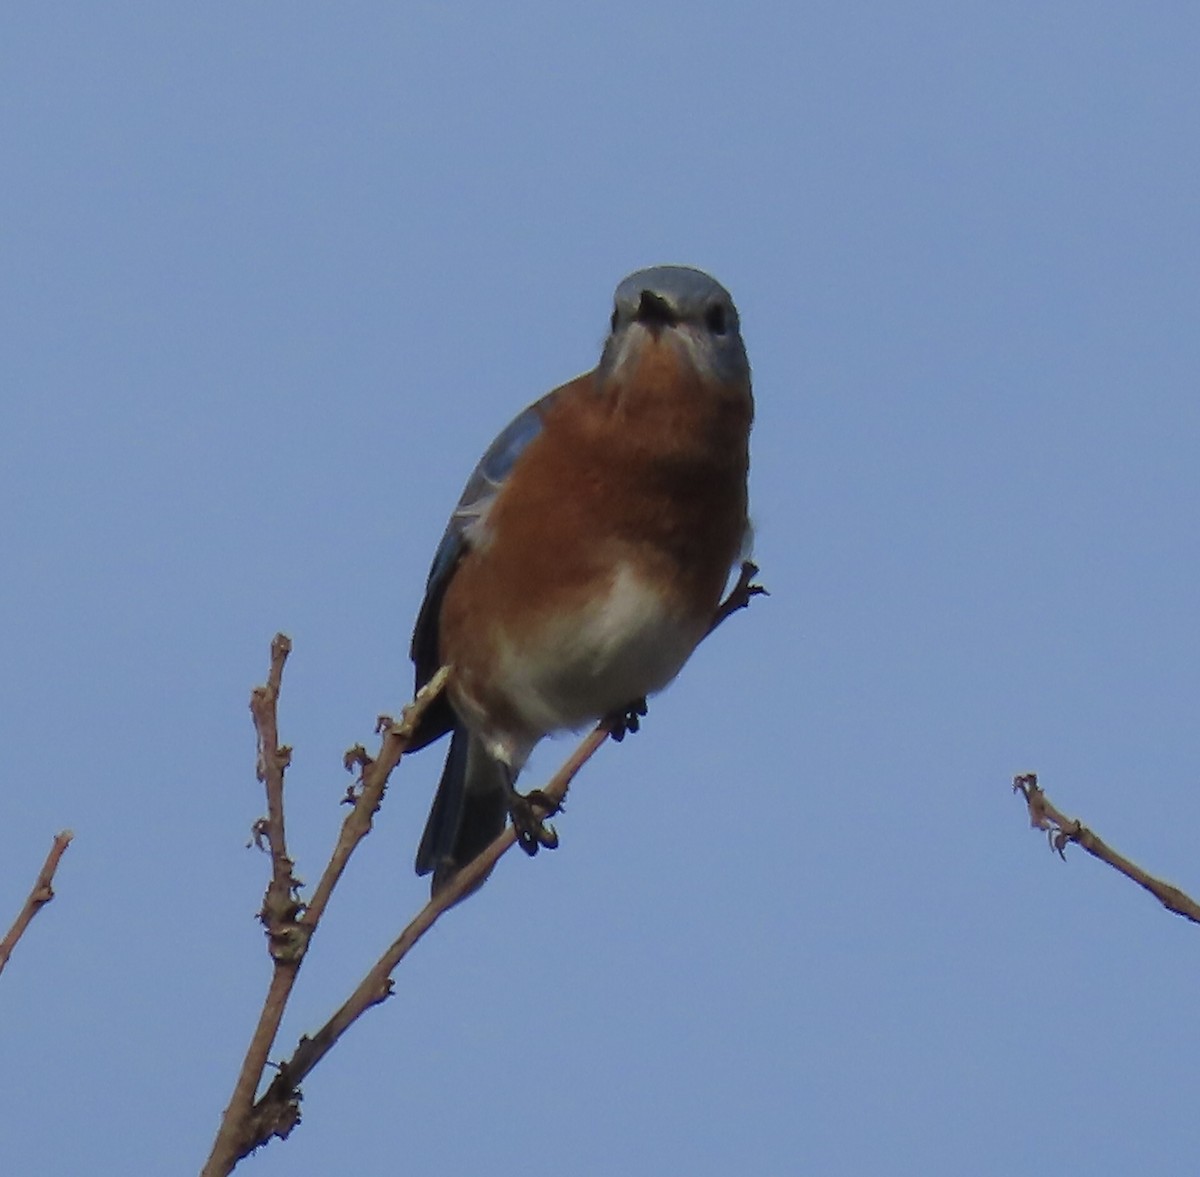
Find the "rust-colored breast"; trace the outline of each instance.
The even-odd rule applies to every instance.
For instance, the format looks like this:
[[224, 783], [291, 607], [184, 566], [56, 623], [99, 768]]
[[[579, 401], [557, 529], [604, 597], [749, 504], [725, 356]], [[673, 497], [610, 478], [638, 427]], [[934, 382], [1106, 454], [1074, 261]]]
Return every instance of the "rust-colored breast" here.
[[463, 691], [488, 710], [491, 722], [506, 723], [506, 702], [488, 687], [500, 646], [536, 645], [539, 629], [586, 610], [590, 600], [610, 587], [618, 569], [624, 566], [661, 592], [668, 609], [697, 626], [699, 638], [718, 604], [730, 567], [739, 554], [747, 526], [746, 480], [751, 407], [749, 388], [710, 387], [697, 380], [668, 348], [648, 348], [636, 370], [600, 388], [591, 372], [565, 386], [547, 412], [543, 428], [522, 453], [447, 590], [441, 613], [442, 659], [454, 663]]

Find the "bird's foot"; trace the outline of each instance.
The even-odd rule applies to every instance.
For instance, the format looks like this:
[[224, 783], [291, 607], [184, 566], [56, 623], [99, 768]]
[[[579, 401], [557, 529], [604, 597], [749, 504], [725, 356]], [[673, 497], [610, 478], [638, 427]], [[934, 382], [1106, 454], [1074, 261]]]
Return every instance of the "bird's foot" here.
[[519, 845], [531, 857], [541, 848], [556, 849], [560, 841], [553, 826], [546, 823], [545, 819], [562, 810], [562, 804], [552, 799], [539, 788], [523, 795], [513, 790], [509, 800], [509, 811]]
[[612, 739], [617, 742], [621, 742], [627, 734], [635, 733], [639, 730], [641, 718], [645, 717], [647, 713], [647, 703], [644, 696], [632, 702], [624, 708], [614, 712], [605, 718], [605, 724]]

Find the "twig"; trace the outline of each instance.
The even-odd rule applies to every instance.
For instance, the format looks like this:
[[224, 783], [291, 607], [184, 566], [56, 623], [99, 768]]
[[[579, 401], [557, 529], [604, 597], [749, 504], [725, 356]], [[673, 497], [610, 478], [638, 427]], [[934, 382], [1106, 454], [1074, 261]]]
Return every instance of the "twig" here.
[[1066, 818], [1049, 800], [1038, 784], [1037, 775], [1032, 773], [1014, 776], [1013, 790], [1022, 794], [1027, 804], [1032, 826], [1047, 832], [1052, 849], [1065, 859], [1064, 848], [1069, 843], [1075, 843], [1092, 856], [1106, 863], [1149, 892], [1169, 910], [1195, 923], [1200, 923], [1200, 906], [1182, 890], [1151, 875], [1115, 851], [1078, 820]]
[[381, 716], [376, 727], [384, 733], [379, 753], [372, 760], [361, 747], [352, 748], [345, 757], [348, 769], [357, 763], [362, 767], [361, 791], [350, 797], [354, 805], [345, 819], [332, 857], [299, 921], [310, 934], [320, 919], [332, 893], [357, 845], [370, 832], [374, 815], [380, 807], [390, 774], [401, 758], [422, 715], [443, 691], [450, 673], [450, 667], [442, 667], [420, 690], [411, 704], [405, 708], [399, 724]]
[[73, 833], [67, 830], [54, 835], [52, 846], [20, 913], [0, 943], [0, 973], [4, 970], [15, 946], [36, 914], [54, 898], [53, 879], [61, 858], [73, 837]]
[[254, 1100], [288, 1000], [313, 933], [352, 852], [370, 830], [391, 771], [398, 762], [423, 711], [439, 696], [449, 672], [444, 667], [406, 709], [400, 723], [389, 723], [379, 755], [373, 762], [364, 756], [363, 786], [345, 820], [331, 859], [310, 903], [304, 906], [297, 897], [298, 884], [286, 849], [283, 800], [284, 772], [290, 761], [291, 749], [278, 744], [277, 706], [283, 669], [291, 649], [290, 639], [278, 633], [271, 645], [271, 660], [267, 683], [253, 691], [250, 704], [258, 739], [258, 777], [266, 787], [268, 816], [254, 826], [257, 840], [266, 840], [272, 859], [272, 875], [259, 917], [265, 926], [274, 967], [263, 1007], [202, 1177], [230, 1174], [240, 1159], [275, 1135], [286, 1137], [299, 1120], [298, 1101], [277, 1109], [278, 1114], [263, 1136], [261, 1118], [254, 1114]]
[[252, 690], [250, 706], [257, 737], [257, 777], [266, 790], [267, 816], [255, 825], [255, 836], [260, 845], [265, 840], [272, 859], [272, 872], [259, 917], [264, 925], [274, 966], [268, 991], [205, 1169], [204, 1176], [229, 1173], [244, 1153], [240, 1149], [249, 1113], [303, 956], [303, 949], [296, 924], [299, 908], [292, 862], [287, 853], [284, 817], [284, 773], [290, 762], [290, 748], [278, 745], [278, 704], [283, 670], [292, 647], [289, 637], [277, 632], [272, 642], [267, 683]]
[[[386, 1000], [392, 993], [391, 974], [407, 954], [444, 913], [478, 888], [491, 872], [500, 858], [515, 844], [516, 834], [510, 825], [479, 855], [455, 874], [422, 909], [370, 970], [349, 998], [315, 1035], [302, 1037], [291, 1058], [281, 1065], [278, 1074], [255, 1108], [255, 1117], [265, 1127], [277, 1121], [280, 1110], [294, 1106], [299, 1097], [298, 1086], [349, 1028], [366, 1010]], [[561, 803], [573, 778], [608, 738], [608, 726], [600, 725], [591, 732], [541, 791], [551, 803]], [[538, 816], [549, 816], [548, 807]]]
[[271, 952], [276, 959], [286, 958], [294, 953], [295, 923], [301, 906], [297, 898], [299, 884], [293, 874], [293, 862], [287, 852], [284, 807], [284, 774], [290, 763], [292, 748], [279, 745], [277, 707], [285, 664], [292, 649], [291, 639], [279, 632], [272, 641], [269, 671], [266, 685], [253, 689], [250, 704], [258, 743], [256, 776], [265, 787], [267, 803], [267, 817], [257, 825], [255, 830], [260, 842], [265, 839], [272, 859], [272, 874], [259, 918], [266, 928]]

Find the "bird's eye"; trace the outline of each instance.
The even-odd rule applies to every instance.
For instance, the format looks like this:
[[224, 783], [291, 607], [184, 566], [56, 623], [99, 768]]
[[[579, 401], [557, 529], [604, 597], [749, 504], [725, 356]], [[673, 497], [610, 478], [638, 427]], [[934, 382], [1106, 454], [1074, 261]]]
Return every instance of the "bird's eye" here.
[[725, 334], [728, 328], [726, 309], [721, 303], [714, 303], [708, 307], [705, 313], [705, 322], [708, 329], [713, 333], [719, 335]]
[[614, 308], [610, 322], [610, 331], [615, 332], [618, 322], [618, 312], [616, 308]]

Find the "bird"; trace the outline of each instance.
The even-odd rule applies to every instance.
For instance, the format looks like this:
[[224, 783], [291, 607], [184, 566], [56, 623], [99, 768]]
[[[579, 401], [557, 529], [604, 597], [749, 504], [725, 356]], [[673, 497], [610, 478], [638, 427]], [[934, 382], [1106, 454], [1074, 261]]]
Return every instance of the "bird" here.
[[516, 779], [535, 745], [548, 735], [610, 718], [614, 735], [636, 729], [649, 697], [672, 681], [710, 628], [734, 563], [747, 554], [751, 531], [748, 512], [749, 439], [754, 413], [749, 364], [734, 299], [714, 277], [690, 266], [660, 265], [630, 273], [616, 287], [608, 333], [597, 366], [529, 404], [491, 443], [467, 482], [434, 555], [410, 649], [418, 691], [445, 664], [451, 668], [445, 691], [424, 713], [409, 744], [413, 752], [451, 734], [445, 764], [415, 861], [418, 875], [431, 874], [434, 896], [501, 832], [511, 817], [521, 847], [532, 854], [559, 841], [533, 805], [545, 795], [518, 793]]

